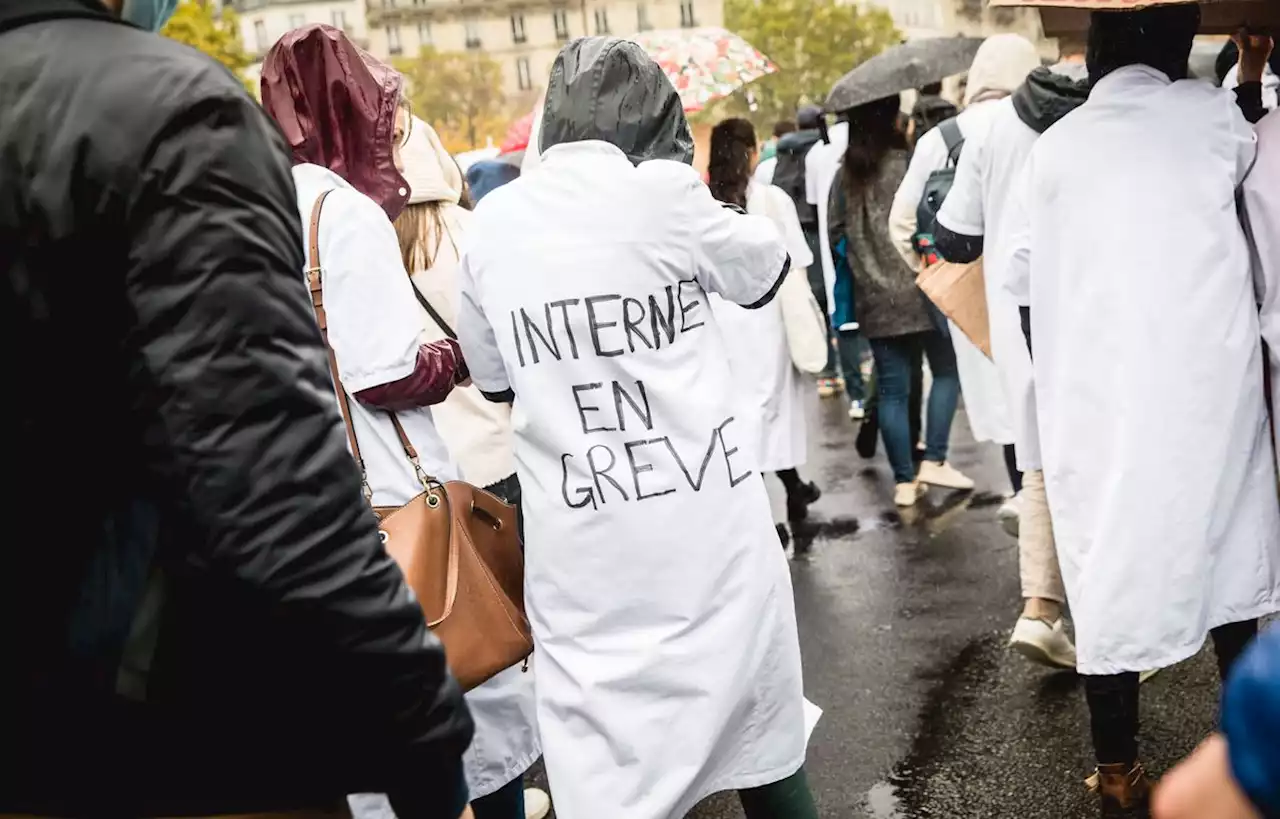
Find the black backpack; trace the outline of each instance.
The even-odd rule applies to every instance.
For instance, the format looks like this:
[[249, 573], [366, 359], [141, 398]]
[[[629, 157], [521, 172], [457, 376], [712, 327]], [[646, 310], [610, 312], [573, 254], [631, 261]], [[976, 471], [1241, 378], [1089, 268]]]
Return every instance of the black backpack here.
[[808, 203], [806, 197], [805, 166], [806, 152], [789, 152], [777, 154], [772, 184], [786, 192], [795, 205], [800, 222], [804, 226], [816, 226], [818, 222], [816, 207]]
[[933, 171], [927, 179], [922, 196], [917, 208], [917, 226], [912, 238], [913, 247], [928, 266], [940, 260], [935, 248], [933, 238], [937, 216], [954, 181], [957, 163], [963, 147], [964, 139], [956, 120], [952, 118], [943, 122], [937, 126], [945, 143], [947, 151], [947, 161], [943, 168]]

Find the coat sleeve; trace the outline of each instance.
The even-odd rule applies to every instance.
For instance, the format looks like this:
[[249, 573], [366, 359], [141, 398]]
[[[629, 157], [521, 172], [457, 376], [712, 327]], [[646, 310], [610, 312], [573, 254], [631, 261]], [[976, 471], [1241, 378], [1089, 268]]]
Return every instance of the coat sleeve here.
[[1273, 628], [1257, 639], [1255, 643], [1237, 663], [1225, 689], [1222, 710], [1222, 727], [1227, 739], [1232, 772], [1237, 781], [1264, 817], [1280, 816], [1280, 731], [1280, 628]]
[[919, 271], [922, 261], [915, 251], [912, 240], [917, 228], [917, 210], [931, 173], [946, 163], [945, 146], [940, 131], [934, 128], [923, 135], [918, 141], [907, 170], [891, 204], [888, 227], [890, 238], [901, 256], [912, 271]]
[[498, 344], [496, 335], [488, 316], [484, 311], [471, 268], [472, 263], [469, 255], [464, 255], [459, 268], [459, 309], [457, 333], [464, 355], [469, 359], [471, 375], [474, 384], [487, 399], [496, 403], [513, 402], [515, 397]]
[[985, 140], [969, 144], [959, 156], [953, 183], [939, 211], [934, 232], [934, 246], [945, 260], [958, 263], [970, 263], [983, 254], [983, 236], [985, 232], [985, 215], [982, 195], [985, 163]]
[[1261, 335], [1269, 348], [1267, 367], [1271, 368], [1272, 408], [1280, 408], [1280, 318], [1280, 236], [1280, 192], [1275, 189], [1274, 180], [1280, 178], [1280, 116], [1272, 112], [1257, 125], [1257, 158], [1252, 171], [1242, 185], [1243, 222], [1250, 243], [1251, 265], [1258, 304]]
[[685, 234], [691, 238], [696, 279], [703, 289], [749, 309], [762, 307], [773, 299], [791, 265], [791, 261], [778, 230], [768, 217], [751, 215], [716, 201], [708, 188], [690, 172], [686, 175], [682, 170], [680, 178], [684, 184], [673, 214]]
[[364, 503], [334, 398], [323, 345], [304, 284], [301, 225], [284, 144], [260, 108], [220, 73], [209, 94], [187, 89], [188, 104], [153, 134], [125, 213], [132, 248], [124, 287], [134, 326], [130, 342], [135, 392], [162, 429], [167, 487], [201, 536], [188, 544], [185, 559], [213, 577], [269, 603], [274, 621], [328, 671], [316, 684], [331, 688], [335, 705], [379, 740], [367, 751], [381, 762], [401, 816], [456, 818], [466, 801], [460, 762], [473, 730], [462, 695], [400, 572], [382, 547], [373, 517]]

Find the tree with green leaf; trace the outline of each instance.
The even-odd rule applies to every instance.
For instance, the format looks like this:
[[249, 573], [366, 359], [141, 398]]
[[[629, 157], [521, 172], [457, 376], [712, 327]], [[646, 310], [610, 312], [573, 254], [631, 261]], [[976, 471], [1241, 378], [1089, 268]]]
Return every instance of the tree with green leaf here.
[[169, 21], [162, 30], [163, 35], [198, 49], [222, 64], [244, 82], [243, 70], [254, 61], [246, 54], [241, 39], [239, 18], [231, 7], [218, 9], [218, 4], [210, 0], [182, 0]]
[[488, 138], [501, 139], [508, 120], [502, 88], [501, 66], [489, 56], [478, 52], [455, 53], [438, 51], [431, 47], [424, 47], [417, 56], [401, 58], [395, 61], [395, 67], [406, 77], [407, 91], [414, 114], [435, 128], [446, 148], [452, 152], [481, 148]]
[[780, 70], [745, 87], [715, 107], [713, 116], [746, 116], [765, 132], [777, 121], [794, 119], [798, 106], [808, 103], [821, 104], [835, 82], [852, 68], [902, 39], [888, 12], [838, 0], [724, 0], [725, 25], [771, 59]]

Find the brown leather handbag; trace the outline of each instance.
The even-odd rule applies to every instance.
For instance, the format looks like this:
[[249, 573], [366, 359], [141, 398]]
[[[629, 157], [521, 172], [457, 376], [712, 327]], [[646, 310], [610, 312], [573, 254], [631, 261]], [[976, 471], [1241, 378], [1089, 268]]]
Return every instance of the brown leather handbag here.
[[[523, 588], [524, 569], [515, 508], [490, 493], [461, 481], [441, 482], [424, 471], [416, 451], [395, 412], [387, 412], [402, 447], [424, 491], [402, 507], [374, 507], [385, 549], [402, 569], [423, 610], [428, 625], [444, 645], [449, 666], [465, 691], [469, 690], [528, 657], [533, 649], [530, 626], [525, 614]], [[318, 196], [310, 217], [308, 282], [319, 326], [327, 341], [327, 322], [324, 310], [319, 249], [319, 219], [327, 191]], [[335, 354], [329, 346], [329, 361], [351, 449], [361, 473], [366, 499], [372, 502], [365, 465], [352, 423], [350, 400], [340, 380]]]

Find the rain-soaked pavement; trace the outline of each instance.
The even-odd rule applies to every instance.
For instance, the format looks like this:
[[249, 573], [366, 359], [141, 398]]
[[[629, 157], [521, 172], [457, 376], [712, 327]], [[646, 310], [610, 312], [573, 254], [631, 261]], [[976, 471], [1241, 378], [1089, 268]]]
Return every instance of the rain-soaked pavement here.
[[[1080, 819], [1099, 816], [1081, 782], [1092, 766], [1083, 694], [1076, 675], [1035, 668], [1004, 647], [1020, 605], [1016, 542], [999, 527], [995, 512], [1009, 486], [998, 447], [973, 443], [962, 413], [957, 416], [950, 460], [979, 483], [970, 496], [932, 489], [919, 508], [900, 516], [892, 503], [892, 478], [882, 452], [868, 462], [853, 451], [854, 425], [846, 419], [842, 400], [825, 400], [810, 427], [812, 457], [801, 475], [817, 481], [825, 494], [811, 510], [813, 544], [808, 556], [791, 560], [808, 697], [826, 711], [810, 742], [807, 770], [822, 819]], [[1212, 658], [1205, 654], [1161, 673], [1142, 686], [1142, 753], [1150, 771], [1158, 774], [1187, 753], [1212, 729], [1218, 685]], [[743, 815], [733, 795], [709, 798], [688, 819], [738, 819]], [[782, 519], [780, 486], [770, 477], [776, 517]]]

